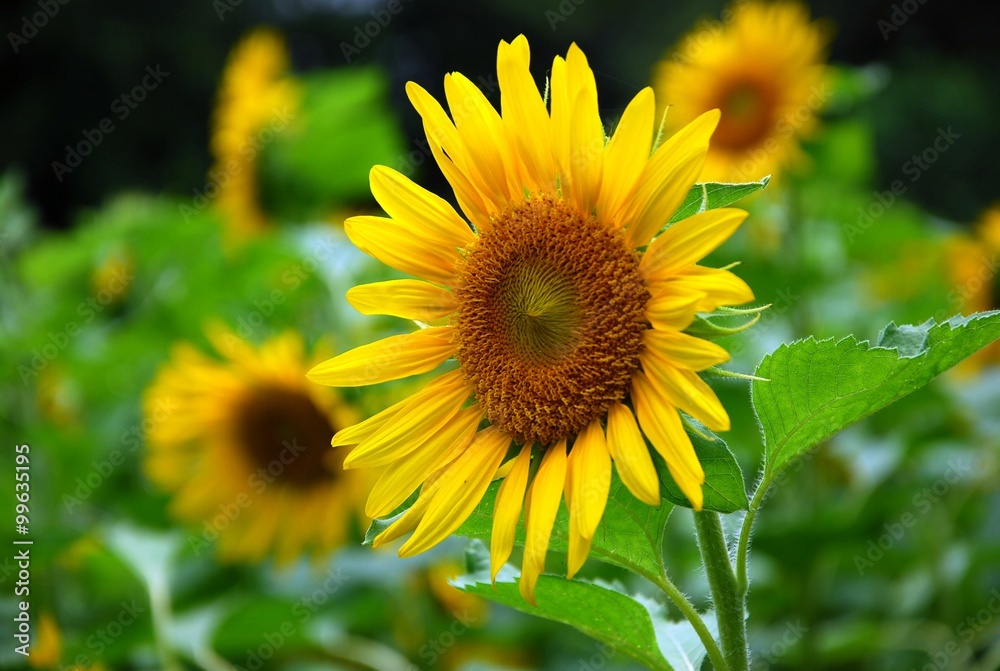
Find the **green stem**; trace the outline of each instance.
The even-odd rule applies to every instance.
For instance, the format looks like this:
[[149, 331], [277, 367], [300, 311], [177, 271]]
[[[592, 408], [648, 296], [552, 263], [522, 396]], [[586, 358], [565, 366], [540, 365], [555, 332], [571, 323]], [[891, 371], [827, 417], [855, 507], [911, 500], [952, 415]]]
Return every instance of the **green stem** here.
[[748, 574], [748, 558], [750, 537], [757, 512], [762, 504], [765, 495], [771, 484], [771, 476], [765, 473], [755, 492], [743, 521], [738, 542], [736, 557], [736, 583], [739, 596], [745, 601], [749, 589]]
[[657, 576], [648, 576], [666, 595], [678, 608], [695, 630], [706, 649], [709, 658], [716, 671], [729, 671], [729, 667], [726, 663], [723, 654], [704, 621], [693, 605], [679, 589], [664, 574]]
[[719, 515], [713, 512], [704, 511], [694, 513], [695, 525], [704, 566], [708, 578], [718, 623], [720, 641], [727, 668], [731, 671], [749, 671], [749, 659], [746, 630], [746, 621], [743, 595], [738, 592], [736, 576], [733, 569]]

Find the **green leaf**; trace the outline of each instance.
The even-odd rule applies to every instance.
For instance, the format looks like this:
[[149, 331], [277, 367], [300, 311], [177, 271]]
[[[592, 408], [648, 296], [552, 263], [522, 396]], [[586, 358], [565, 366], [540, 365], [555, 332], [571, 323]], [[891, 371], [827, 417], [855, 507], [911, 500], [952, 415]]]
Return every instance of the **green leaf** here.
[[710, 182], [695, 184], [691, 189], [680, 207], [669, 221], [673, 223], [704, 211], [725, 207], [738, 201], [745, 197], [766, 187], [770, 180], [770, 176], [766, 176], [759, 181], [743, 183], [724, 183]]
[[940, 324], [930, 321], [918, 326], [888, 326], [874, 346], [851, 337], [838, 341], [809, 339], [782, 346], [765, 357], [755, 373], [770, 382], [753, 381], [752, 400], [764, 437], [766, 474], [775, 475], [797, 457], [842, 429], [928, 383], [936, 376], [1000, 337], [1000, 312], [988, 312], [966, 317], [955, 317]]
[[[749, 503], [741, 469], [734, 456], [724, 441], [705, 428], [698, 425], [695, 432], [688, 432], [696, 453], [705, 473], [706, 480], [703, 486], [704, 500], [702, 509], [723, 513], [728, 513], [748, 509]], [[661, 494], [666, 500], [679, 506], [691, 508], [690, 503], [670, 476], [666, 468], [661, 466], [658, 470], [661, 474]]]
[[[501, 572], [495, 585], [490, 584], [488, 567], [489, 563], [488, 552], [482, 544], [476, 543], [469, 551], [475, 571], [456, 580], [454, 585], [464, 591], [532, 615], [570, 625], [592, 638], [608, 645], [615, 652], [627, 655], [653, 670], [672, 671], [673, 667], [668, 663], [660, 649], [654, 618], [661, 620], [663, 627], [667, 624], [645, 604], [609, 586], [547, 575], [540, 576], [536, 585], [537, 608], [526, 602], [520, 594], [517, 583], [509, 566]], [[688, 655], [692, 654], [684, 646], [691, 644], [686, 636], [678, 641], [679, 652]], [[664, 630], [660, 635], [669, 642], [672, 631]]]
[[[617, 473], [613, 473], [607, 506], [594, 538], [590, 556], [647, 576], [660, 576], [662, 572], [663, 529], [674, 506], [665, 500], [659, 507], [653, 507], [635, 498], [618, 478]], [[491, 484], [481, 502], [455, 534], [481, 540], [488, 544], [491, 536], [493, 509], [500, 481]], [[560, 504], [550, 541], [549, 550], [565, 554], [568, 550], [568, 512], [564, 504]], [[523, 519], [518, 526], [514, 543], [524, 546], [525, 539]], [[375, 520], [369, 532], [370, 537], [376, 524], [389, 525], [393, 520], [380, 521]]]

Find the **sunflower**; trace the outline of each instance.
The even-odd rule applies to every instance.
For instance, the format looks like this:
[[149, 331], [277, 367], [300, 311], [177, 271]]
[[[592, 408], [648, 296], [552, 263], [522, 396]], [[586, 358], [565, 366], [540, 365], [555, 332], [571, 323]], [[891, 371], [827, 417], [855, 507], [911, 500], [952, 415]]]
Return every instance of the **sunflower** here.
[[289, 332], [255, 348], [225, 331], [211, 333], [216, 350], [227, 353], [224, 361], [213, 360], [187, 344], [178, 346], [144, 396], [148, 450], [144, 466], [149, 479], [173, 495], [171, 510], [181, 520], [203, 526], [200, 536], [192, 536], [192, 547], [205, 545], [217, 536], [220, 557], [226, 561], [257, 561], [273, 550], [279, 563], [288, 562], [310, 547], [317, 557], [342, 543], [368, 486], [362, 474], [342, 470], [344, 451], [329, 447], [330, 437], [338, 430], [357, 421], [360, 416], [331, 390], [308, 384], [303, 376], [310, 362], [305, 361], [302, 340]]
[[829, 31], [820, 23], [810, 23], [808, 8], [794, 2], [741, 2], [724, 11], [725, 24], [707, 24], [684, 37], [671, 55], [656, 65], [653, 85], [661, 104], [670, 108], [666, 118], [667, 129], [679, 129], [707, 110], [720, 108], [722, 116], [714, 135], [701, 178], [706, 181], [745, 181], [776, 173], [801, 157], [797, 139], [810, 134], [816, 125], [815, 113], [822, 108], [828, 96], [825, 86], [825, 55]]
[[704, 474], [677, 410], [686, 412], [716, 431], [730, 428], [726, 411], [696, 372], [729, 359], [725, 349], [684, 333], [697, 313], [752, 300], [750, 288], [731, 272], [695, 264], [735, 231], [747, 214], [734, 208], [708, 211], [678, 222], [657, 237], [700, 173], [719, 112], [709, 111], [654, 149], [655, 102], [651, 88], [640, 91], [626, 108], [611, 139], [606, 138], [599, 112], [595, 79], [584, 53], [575, 45], [552, 63], [549, 109], [529, 71], [529, 45], [523, 36], [498, 46], [502, 116], [467, 77], [453, 72], [443, 82], [452, 117], [421, 87], [411, 81], [405, 90], [423, 121], [430, 147], [464, 214], [392, 169], [376, 165], [370, 176], [373, 195], [390, 217], [354, 217], [344, 223], [348, 236], [361, 249], [395, 269], [419, 277], [354, 286], [347, 298], [362, 313], [391, 315], [423, 322], [424, 328], [353, 349], [310, 370], [311, 380], [333, 386], [367, 385], [428, 372], [454, 358], [458, 364], [415, 394], [334, 437], [334, 446], [356, 446], [345, 460], [345, 468], [388, 466], [370, 494], [365, 511], [373, 518], [391, 513], [419, 487], [417, 502], [374, 541], [379, 545], [414, 531], [398, 552], [404, 557], [427, 550], [456, 530], [482, 498], [494, 476], [504, 475], [495, 506], [491, 548], [492, 578], [510, 556], [523, 504], [527, 534], [519, 590], [531, 603], [563, 491], [570, 514], [569, 576], [583, 565], [607, 501], [613, 459], [622, 482], [643, 502], [660, 505], [658, 477], [644, 434], [694, 507], [701, 507]]
[[246, 36], [232, 51], [223, 75], [213, 119], [211, 146], [214, 161], [209, 182], [218, 192], [215, 203], [233, 236], [239, 238], [261, 231], [268, 226], [268, 217], [261, 208], [257, 171], [257, 158], [269, 126], [277, 128], [286, 123], [299, 101], [299, 86], [288, 76], [289, 60], [283, 38], [269, 29], [258, 29]]
[[[964, 234], [954, 236], [948, 240], [945, 249], [945, 258], [948, 276], [952, 289], [948, 299], [959, 306], [961, 312], [966, 315], [996, 309], [998, 305], [997, 257], [1000, 252], [1000, 204], [995, 204], [982, 213], [975, 225], [973, 235]], [[957, 370], [961, 373], [976, 373], [986, 365], [1000, 361], [1000, 344], [994, 343], [971, 356], [960, 364]]]

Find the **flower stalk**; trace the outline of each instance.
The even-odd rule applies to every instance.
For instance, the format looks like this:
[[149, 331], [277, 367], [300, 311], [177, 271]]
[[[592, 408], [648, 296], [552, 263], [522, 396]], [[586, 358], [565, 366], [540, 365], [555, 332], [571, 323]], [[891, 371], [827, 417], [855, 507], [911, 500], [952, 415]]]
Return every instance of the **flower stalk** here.
[[722, 652], [728, 671], [749, 671], [749, 663], [744, 602], [744, 596], [740, 593], [726, 542], [719, 515], [713, 512], [702, 511], [694, 513], [695, 526], [703, 562], [706, 571], [715, 608]]

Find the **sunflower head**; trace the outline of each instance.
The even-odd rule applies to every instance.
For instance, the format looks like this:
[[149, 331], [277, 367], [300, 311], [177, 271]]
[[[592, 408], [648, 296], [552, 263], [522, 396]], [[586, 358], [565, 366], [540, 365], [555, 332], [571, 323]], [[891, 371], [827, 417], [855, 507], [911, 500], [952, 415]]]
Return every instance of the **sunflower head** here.
[[746, 181], [777, 173], [801, 157], [797, 142], [814, 130], [817, 112], [824, 106], [829, 94], [825, 84], [825, 62], [829, 31], [825, 24], [810, 22], [806, 6], [790, 1], [774, 2], [737, 2], [723, 13], [724, 22], [705, 22], [685, 37], [655, 68], [654, 84], [660, 104], [669, 109], [665, 121], [669, 129], [678, 129], [709, 109], [720, 109], [721, 115], [701, 178], [705, 181]]
[[192, 536], [196, 550], [217, 538], [220, 556], [225, 560], [255, 561], [272, 552], [280, 562], [291, 560], [307, 549], [320, 556], [342, 543], [358, 508], [358, 497], [367, 485], [358, 473], [343, 471], [344, 451], [330, 447], [331, 435], [357, 421], [357, 413], [329, 390], [306, 383], [303, 375], [308, 366], [300, 337], [289, 332], [255, 349], [229, 332], [215, 331], [212, 338], [223, 360], [212, 359], [189, 345], [179, 345], [144, 396], [148, 450], [144, 468], [152, 481], [173, 494], [172, 512], [181, 519], [199, 527], [200, 537]]
[[262, 230], [268, 226], [268, 218], [261, 206], [257, 175], [258, 137], [268, 125], [286, 117], [298, 106], [301, 94], [298, 85], [289, 75], [289, 58], [283, 38], [270, 29], [257, 29], [241, 40], [231, 51], [220, 85], [212, 124], [211, 147], [214, 162], [210, 177], [219, 192], [214, 203], [224, 218], [231, 237], [242, 238]]
[[552, 62], [548, 104], [530, 73], [528, 41], [522, 36], [498, 47], [501, 114], [469, 79], [458, 73], [447, 74], [443, 84], [451, 115], [417, 83], [407, 84], [407, 94], [423, 121], [431, 150], [452, 187], [461, 212], [390, 168], [376, 167], [371, 171], [371, 191], [389, 217], [354, 216], [344, 224], [347, 234], [358, 247], [395, 269], [417, 277], [354, 287], [347, 299], [365, 314], [386, 314], [422, 322], [425, 328], [354, 349], [311, 369], [309, 378], [332, 387], [366, 385], [429, 372], [452, 359], [458, 364], [416, 394], [335, 436], [333, 445], [353, 446], [344, 467], [387, 467], [369, 495], [366, 512], [373, 517], [389, 514], [419, 488], [417, 501], [374, 541], [378, 545], [414, 532], [399, 551], [403, 556], [425, 551], [455, 531], [477, 505], [492, 480], [503, 477], [496, 501], [491, 552], [493, 577], [511, 555], [517, 523], [525, 509], [527, 535], [520, 588], [531, 602], [561, 499], [569, 510], [569, 575], [583, 565], [605, 508], [614, 461], [622, 481], [637, 498], [659, 506], [659, 478], [649, 449], [657, 452], [694, 507], [701, 508], [704, 473], [682, 424], [688, 414], [716, 431], [729, 429], [729, 416], [697, 372], [729, 359], [723, 348], [685, 333], [698, 313], [753, 300], [751, 289], [731, 272], [696, 263], [732, 234], [747, 215], [733, 208], [703, 212], [664, 229], [701, 172], [719, 112], [707, 111], [657, 147], [654, 143], [656, 105], [651, 88], [638, 92], [608, 139], [599, 112], [594, 74], [577, 45]]
[[[1000, 282], [997, 277], [997, 257], [1000, 252], [1000, 204], [994, 204], [982, 213], [974, 225], [972, 234], [959, 234], [950, 238], [945, 247], [945, 259], [948, 278], [953, 288], [952, 295], [962, 300], [961, 311], [965, 315], [997, 309], [1000, 296]], [[985, 366], [1000, 361], [1000, 344], [995, 343], [979, 351], [961, 363], [956, 369], [959, 375], [977, 373]]]

